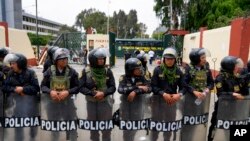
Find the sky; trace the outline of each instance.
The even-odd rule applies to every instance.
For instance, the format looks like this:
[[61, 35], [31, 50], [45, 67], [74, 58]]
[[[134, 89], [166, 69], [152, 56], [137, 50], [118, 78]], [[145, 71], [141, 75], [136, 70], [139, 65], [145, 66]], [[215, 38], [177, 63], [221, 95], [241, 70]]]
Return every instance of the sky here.
[[[108, 15], [112, 16], [114, 11], [119, 11], [120, 9], [124, 11], [127, 15], [131, 9], [135, 9], [137, 12], [138, 22], [141, 22], [145, 24], [148, 28], [146, 32], [146, 34], [147, 34], [151, 35], [153, 32], [158, 26], [160, 22], [158, 18], [155, 16], [155, 12], [153, 11], [154, 1], [155, 0], [37, 0], [38, 6], [38, 16], [41, 17], [57, 22], [71, 26], [75, 23], [75, 19], [78, 13], [79, 14], [82, 10], [87, 9], [94, 8], [102, 12], [105, 12], [107, 16]], [[35, 0], [22, 0], [22, 6], [25, 11], [25, 12], [36, 15], [35, 14]]]

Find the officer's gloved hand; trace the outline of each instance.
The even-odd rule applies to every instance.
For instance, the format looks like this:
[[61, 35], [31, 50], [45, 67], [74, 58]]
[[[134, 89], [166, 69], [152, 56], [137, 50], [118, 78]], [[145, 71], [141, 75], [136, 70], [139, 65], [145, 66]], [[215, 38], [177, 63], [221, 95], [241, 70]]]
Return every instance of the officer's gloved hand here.
[[233, 96], [238, 100], [243, 100], [244, 98], [244, 96], [238, 93], [233, 93]]

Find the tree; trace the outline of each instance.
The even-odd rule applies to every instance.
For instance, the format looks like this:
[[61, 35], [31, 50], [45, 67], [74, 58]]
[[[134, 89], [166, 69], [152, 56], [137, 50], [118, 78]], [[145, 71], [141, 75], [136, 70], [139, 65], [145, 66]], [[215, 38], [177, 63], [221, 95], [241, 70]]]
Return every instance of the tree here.
[[152, 39], [153, 38], [157, 40], [161, 40], [163, 37], [164, 32], [156, 32], [158, 33], [153, 33], [152, 35]]
[[[123, 10], [119, 10], [119, 12], [114, 12], [112, 17], [109, 18], [109, 31], [111, 31], [117, 34], [116, 38], [135, 38], [137, 34], [138, 35], [142, 33], [140, 28], [140, 24], [138, 24], [137, 11], [135, 10], [130, 10], [128, 14], [126, 14]], [[98, 11], [94, 9], [87, 9], [89, 10], [84, 10], [76, 16], [75, 28], [76, 27], [82, 29], [83, 27], [86, 31], [87, 28], [92, 27], [96, 29], [98, 34], [99, 33], [103, 33], [103, 34], [107, 32], [107, 16], [102, 12]], [[147, 31], [142, 31], [145, 33]], [[144, 28], [144, 30], [148, 29]]]
[[30, 33], [28, 33], [28, 36], [30, 40], [32, 45], [40, 45], [44, 46], [48, 44], [48, 43], [52, 38], [52, 36], [46, 35], [48, 36], [42, 35], [38, 35], [38, 36], [37, 38], [36, 34]]
[[156, 16], [162, 19], [162, 25], [164, 25], [168, 27], [170, 27], [170, 14], [172, 14], [172, 21], [175, 29], [176, 27], [177, 29], [178, 21], [178, 16], [181, 16], [182, 12], [183, 12], [184, 4], [183, 0], [172, 0], [172, 13], [170, 13], [170, 0], [155, 0], [156, 3], [154, 7], [154, 11], [156, 12]]
[[[173, 4], [173, 14], [172, 12], [175, 27], [176, 29], [176, 19], [178, 15], [182, 15], [186, 24], [184, 27], [187, 27], [188, 30], [193, 31], [197, 31], [200, 27], [205, 26], [209, 28], [209, 29], [216, 28], [229, 25], [232, 20], [233, 19], [239, 17], [246, 17], [250, 15], [250, 1], [248, 0], [189, 0], [186, 6], [182, 0], [172, 0]], [[162, 19], [162, 24], [168, 26], [169, 26], [169, 14], [168, 16], [169, 10], [169, 1], [171, 0], [155, 0], [156, 3], [154, 7], [157, 16], [161, 19]]]
[[96, 29], [98, 33], [107, 33], [107, 17], [104, 12], [101, 12], [94, 9], [87, 9], [89, 10], [85, 10], [78, 14], [76, 18], [76, 22], [75, 23], [76, 27], [80, 28], [84, 27], [85, 31], [88, 28], [92, 27]]
[[209, 29], [221, 27], [230, 25], [230, 22], [234, 19], [238, 17], [240, 17], [248, 15], [246, 11], [249, 11], [250, 5], [250, 1], [248, 0], [190, 0], [188, 4], [188, 29], [191, 30], [197, 30], [202, 26], [207, 26]]
[[146, 38], [147, 37], [145, 33], [147, 29], [147, 26], [143, 23], [139, 23], [140, 32], [138, 32], [137, 37]]
[[137, 25], [138, 20], [137, 17], [137, 11], [135, 10], [130, 10], [129, 14], [127, 16], [127, 21], [126, 26], [127, 24], [126, 32], [127, 38], [134, 38], [136, 36], [136, 32], [140, 31], [139, 30], [138, 26]]
[[77, 32], [77, 30], [74, 26], [70, 27], [66, 25], [62, 25], [59, 31], [60, 35], [62, 33], [73, 32]]

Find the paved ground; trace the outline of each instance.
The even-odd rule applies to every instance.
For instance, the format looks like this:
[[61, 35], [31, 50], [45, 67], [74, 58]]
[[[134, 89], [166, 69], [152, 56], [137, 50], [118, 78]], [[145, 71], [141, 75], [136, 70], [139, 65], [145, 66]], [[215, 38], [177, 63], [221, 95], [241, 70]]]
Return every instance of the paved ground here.
[[[118, 86], [118, 82], [120, 75], [124, 74], [124, 60], [122, 59], [118, 59], [117, 58], [115, 67], [112, 68], [116, 82], [117, 88]], [[86, 105], [84, 96], [81, 94], [79, 94], [76, 99], [77, 113], [82, 117], [86, 117]], [[112, 141], [122, 141], [122, 131], [115, 127], [115, 128], [112, 132]], [[140, 131], [138, 131], [135, 138], [135, 141], [149, 141], [148, 136], [147, 134], [146, 136], [146, 131], [142, 130]], [[85, 130], [78, 130], [79, 140], [90, 141], [89, 138], [89, 131]], [[114, 95], [115, 102], [114, 105], [113, 111], [115, 111], [119, 108], [120, 100], [120, 93], [119, 95], [117, 91]], [[42, 131], [43, 132], [39, 132], [39, 134], [42, 140], [49, 140], [50, 134], [50, 132], [46, 132]], [[41, 82], [42, 78], [42, 69], [38, 67], [33, 67], [33, 68], [38, 76], [39, 81]], [[83, 68], [83, 66], [82, 65], [72, 64], [71, 66], [75, 69], [80, 73]], [[210, 113], [213, 108], [214, 98], [214, 97], [212, 94], [210, 109]], [[150, 72], [153, 72], [153, 70], [156, 65], [157, 64], [152, 64], [154, 65], [148, 65]], [[60, 140], [65, 140], [65, 134], [61, 134], [62, 138], [61, 136]], [[158, 141], [162, 141], [163, 139], [161, 133]], [[44, 110], [42, 107], [42, 112], [44, 112]], [[179, 141], [179, 139], [176, 140]]]

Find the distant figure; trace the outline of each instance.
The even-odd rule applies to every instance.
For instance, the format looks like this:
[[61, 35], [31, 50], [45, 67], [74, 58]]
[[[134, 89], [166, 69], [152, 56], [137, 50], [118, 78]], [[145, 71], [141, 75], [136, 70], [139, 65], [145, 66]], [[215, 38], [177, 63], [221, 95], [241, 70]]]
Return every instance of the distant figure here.
[[141, 51], [140, 49], [140, 54], [145, 54], [145, 52], [143, 48]]
[[87, 65], [87, 61], [88, 49], [86, 48], [84, 48], [83, 53], [83, 65], [87, 66], [85, 65]]
[[140, 55], [140, 50], [137, 48], [134, 52], [134, 57], [136, 57], [139, 53]]
[[125, 61], [130, 58], [131, 58], [132, 54], [127, 50], [126, 49], [124, 55]]
[[152, 65], [152, 62], [154, 59], [155, 52], [151, 50], [148, 52], [148, 54], [150, 58], [150, 59], [149, 62], [150, 60], [150, 65]]

